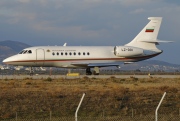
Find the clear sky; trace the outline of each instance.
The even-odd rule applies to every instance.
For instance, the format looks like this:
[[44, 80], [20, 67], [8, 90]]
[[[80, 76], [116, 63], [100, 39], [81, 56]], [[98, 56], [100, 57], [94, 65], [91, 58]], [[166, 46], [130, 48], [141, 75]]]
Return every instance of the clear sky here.
[[68, 45], [82, 45], [95, 46], [93, 45], [102, 46], [112, 46], [123, 45], [131, 41], [141, 30], [141, 29], [150, 21], [146, 19], [149, 17], [163, 17], [161, 28], [159, 34], [158, 39], [163, 40], [170, 40], [175, 41], [174, 43], [164, 44], [159, 45], [158, 48], [162, 49], [164, 52], [160, 55], [152, 59], [160, 60], [176, 64], [180, 64], [180, 21], [180, 0], [0, 0], [0, 40], [11, 40], [23, 42], [33, 46], [40, 45], [63, 45], [66, 41]]

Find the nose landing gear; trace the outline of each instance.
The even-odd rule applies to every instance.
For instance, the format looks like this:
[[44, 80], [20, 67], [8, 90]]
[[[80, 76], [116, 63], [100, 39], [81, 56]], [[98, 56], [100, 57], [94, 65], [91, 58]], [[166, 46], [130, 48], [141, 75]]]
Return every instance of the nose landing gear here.
[[30, 76], [33, 76], [34, 72], [33, 74], [33, 69], [34, 68], [30, 67], [30, 74], [29, 72]]

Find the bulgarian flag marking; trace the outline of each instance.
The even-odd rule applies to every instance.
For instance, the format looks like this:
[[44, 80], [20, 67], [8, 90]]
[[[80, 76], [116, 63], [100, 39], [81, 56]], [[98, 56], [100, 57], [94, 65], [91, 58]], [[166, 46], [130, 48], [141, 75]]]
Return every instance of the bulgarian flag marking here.
[[154, 28], [146, 28], [145, 32], [154, 32]]

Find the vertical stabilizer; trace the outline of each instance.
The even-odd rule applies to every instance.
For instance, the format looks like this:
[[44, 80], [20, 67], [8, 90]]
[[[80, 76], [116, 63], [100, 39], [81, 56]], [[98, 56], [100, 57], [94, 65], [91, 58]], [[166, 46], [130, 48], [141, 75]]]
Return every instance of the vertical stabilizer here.
[[141, 31], [130, 43], [126, 44], [126, 46], [130, 46], [137, 47], [149, 50], [157, 50], [156, 45], [158, 43], [157, 38], [159, 31], [162, 19], [162, 17], [150, 17], [148, 18], [150, 21]]

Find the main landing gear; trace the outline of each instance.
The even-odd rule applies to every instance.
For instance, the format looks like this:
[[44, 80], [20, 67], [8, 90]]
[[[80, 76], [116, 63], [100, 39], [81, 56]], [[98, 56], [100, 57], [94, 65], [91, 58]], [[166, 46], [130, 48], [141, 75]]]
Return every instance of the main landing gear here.
[[87, 68], [86, 71], [86, 75], [92, 75], [91, 69], [89, 68]]
[[[94, 67], [93, 75], [94, 74], [95, 75], [99, 75], [99, 67]], [[92, 75], [91, 69], [89, 68], [87, 68], [86, 71], [86, 75]]]

